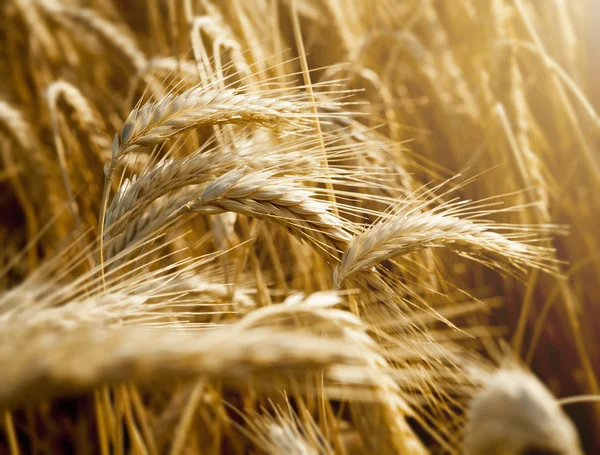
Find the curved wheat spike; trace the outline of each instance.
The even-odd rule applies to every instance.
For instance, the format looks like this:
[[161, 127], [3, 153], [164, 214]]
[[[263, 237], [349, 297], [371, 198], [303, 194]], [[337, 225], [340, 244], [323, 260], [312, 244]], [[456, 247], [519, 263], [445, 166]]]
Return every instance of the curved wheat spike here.
[[347, 223], [333, 214], [329, 203], [315, 198], [311, 190], [281, 178], [275, 178], [274, 172], [256, 172], [248, 174], [245, 170], [234, 169], [208, 185], [199, 198], [190, 201], [181, 208], [182, 213], [187, 211], [208, 214], [224, 213], [229, 211], [268, 220], [287, 229], [294, 235], [310, 243], [328, 260], [335, 261], [339, 256], [339, 249], [344, 247], [351, 237], [347, 229]]
[[[306, 110], [310, 104], [302, 101], [304, 95], [298, 94], [287, 95], [277, 90], [272, 92], [273, 98], [262, 94], [245, 94], [233, 89], [219, 90], [203, 87], [196, 87], [178, 95], [170, 95], [157, 102], [148, 103], [132, 111], [123, 126], [120, 135], [116, 135], [113, 142], [111, 163], [105, 167], [105, 182], [99, 222], [100, 230], [100, 242], [103, 243], [106, 208], [115, 168], [125, 155], [141, 146], [154, 146], [166, 141], [171, 137], [192, 128], [229, 123], [246, 123], [258, 125], [278, 126], [282, 124], [296, 124], [308, 115]], [[100, 253], [102, 262], [103, 247], [101, 246]]]
[[232, 165], [233, 159], [219, 150], [197, 153], [191, 156], [178, 159], [165, 159], [148, 171], [144, 172], [140, 175], [125, 180], [116, 193], [106, 213], [105, 229], [111, 228], [110, 234], [115, 235], [123, 230], [124, 223], [134, 218], [152, 203], [161, 197], [169, 193], [191, 185], [197, 185], [211, 180], [215, 174], [225, 173]]
[[103, 158], [108, 158], [110, 155], [110, 149], [111, 143], [105, 127], [101, 120], [99, 119], [97, 111], [91, 106], [88, 100], [77, 87], [66, 81], [62, 80], [58, 80], [50, 84], [47, 89], [47, 95], [51, 104], [52, 109], [56, 109], [59, 98], [62, 98], [77, 114], [76, 119], [80, 127], [84, 129], [98, 149], [100, 151], [104, 153]]
[[[202, 29], [208, 26], [209, 27], [214, 24], [214, 20], [212, 16], [198, 16], [194, 17], [190, 16], [187, 18], [191, 42], [197, 69], [197, 73], [201, 81], [205, 84], [209, 84], [213, 81], [214, 77], [212, 74], [210, 60], [202, 41], [201, 34]], [[189, 2], [186, 1], [187, 6]]]
[[220, 48], [222, 47], [230, 51], [232, 55], [233, 64], [238, 74], [246, 78], [251, 77], [252, 71], [246, 61], [242, 53], [242, 46], [237, 42], [231, 29], [225, 24], [221, 15], [218, 10], [211, 5], [207, 6], [209, 14], [201, 16], [194, 16], [191, 0], [185, 0], [184, 5], [186, 18], [188, 22], [189, 31], [193, 50], [197, 66], [198, 74], [202, 80], [206, 80], [210, 77], [206, 72], [206, 68], [210, 68], [208, 56], [201, 40], [201, 33], [204, 32], [209, 35], [213, 42], [213, 58], [217, 67], [216, 72], [217, 80], [223, 80], [223, 75], [220, 69]]
[[443, 205], [441, 210], [417, 211], [409, 204], [391, 216], [369, 227], [362, 233], [353, 237], [343, 254], [340, 266], [336, 271], [336, 280], [339, 285], [348, 277], [363, 271], [367, 271], [388, 259], [426, 248], [439, 247], [451, 248], [459, 254], [481, 262], [493, 268], [508, 271], [506, 264], [518, 269], [527, 266], [554, 273], [559, 262], [554, 258], [552, 248], [531, 245], [525, 242], [535, 240], [536, 232], [529, 227], [522, 227], [518, 225], [500, 225], [471, 219], [474, 213], [462, 212], [464, 219], [460, 218], [462, 210], [445, 210]]
[[[245, 137], [237, 137], [233, 147], [217, 146], [213, 148], [200, 149], [190, 156], [176, 159], [165, 159], [153, 168], [130, 180], [126, 179], [118, 190], [107, 211], [104, 241], [110, 243], [105, 250], [111, 256], [126, 246], [167, 226], [189, 210], [189, 205], [193, 203], [198, 210], [206, 212], [206, 208], [199, 209], [199, 201], [194, 202], [205, 190], [204, 185], [218, 177], [211, 185], [223, 184], [224, 174], [234, 168], [238, 169], [240, 179], [245, 174], [264, 177], [268, 175], [269, 180], [280, 179], [281, 191], [289, 190], [301, 193], [304, 189], [295, 182], [320, 180], [320, 170], [312, 169], [314, 162], [310, 158], [320, 155], [320, 150], [315, 148], [312, 140], [286, 141], [275, 147], [268, 142], [264, 144]], [[333, 144], [327, 148], [332, 160], [345, 160], [362, 152], [363, 145], [340, 146]], [[354, 174], [351, 169], [335, 168], [334, 172], [339, 176], [338, 181], [349, 186], [370, 186], [368, 176], [363, 183], [350, 180]], [[279, 177], [291, 173], [294, 178]], [[292, 182], [293, 188], [288, 188], [287, 180]], [[265, 174], [265, 169], [273, 169]], [[282, 211], [278, 216], [286, 216]], [[344, 209], [355, 210], [349, 206]], [[356, 193], [359, 198], [362, 193]]]
[[248, 94], [236, 89], [228, 89], [222, 90], [211, 87], [195, 87], [177, 95], [169, 95], [159, 101], [147, 103], [131, 112], [124, 124], [119, 137], [119, 157], [140, 146], [153, 146], [164, 142], [173, 136], [190, 129], [205, 126], [231, 123], [251, 124], [265, 126], [276, 126], [280, 124], [298, 123], [301, 119], [307, 117], [307, 111], [312, 103], [304, 102], [302, 94], [291, 94], [276, 90], [253, 94]]

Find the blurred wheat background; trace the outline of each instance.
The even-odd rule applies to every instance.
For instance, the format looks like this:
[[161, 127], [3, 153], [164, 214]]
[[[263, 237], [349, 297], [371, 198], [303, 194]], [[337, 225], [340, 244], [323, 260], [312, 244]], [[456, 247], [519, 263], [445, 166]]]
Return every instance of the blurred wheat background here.
[[502, 455], [600, 453], [599, 348], [600, 313], [594, 308], [599, 280], [600, 96], [597, 22], [600, 12], [598, 1], [540, 0], [3, 0], [0, 6], [0, 453], [15, 454], [99, 453], [106, 454], [435, 454]]

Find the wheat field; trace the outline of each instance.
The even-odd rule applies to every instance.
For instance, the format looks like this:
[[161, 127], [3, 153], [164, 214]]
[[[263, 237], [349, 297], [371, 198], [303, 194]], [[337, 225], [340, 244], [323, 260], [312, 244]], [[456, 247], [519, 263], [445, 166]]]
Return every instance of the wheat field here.
[[0, 454], [218, 454], [571, 455], [600, 453], [600, 350], [596, 342], [600, 323], [596, 292], [599, 280], [600, 98], [598, 44], [594, 32], [600, 12], [594, 0], [2, 0], [0, 10]]

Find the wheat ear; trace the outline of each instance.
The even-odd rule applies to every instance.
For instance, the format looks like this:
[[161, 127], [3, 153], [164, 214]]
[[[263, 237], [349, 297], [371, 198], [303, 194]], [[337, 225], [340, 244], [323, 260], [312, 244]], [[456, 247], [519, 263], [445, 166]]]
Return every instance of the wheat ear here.
[[295, 183], [292, 179], [287, 181], [283, 178], [277, 178], [274, 172], [262, 172], [246, 173], [245, 169], [234, 169], [208, 185], [199, 198], [188, 203], [180, 210], [208, 214], [224, 213], [229, 211], [268, 220], [287, 229], [298, 238], [308, 241], [330, 261], [339, 257], [339, 249], [344, 247], [351, 238], [344, 221], [332, 214], [331, 205], [327, 202], [315, 198], [314, 192]]
[[[231, 123], [245, 123], [276, 126], [285, 123], [295, 123], [305, 117], [308, 103], [301, 101], [302, 95], [286, 95], [280, 91], [272, 92], [273, 97], [256, 94], [245, 94], [233, 89], [219, 90], [203, 87], [196, 87], [178, 95], [170, 95], [157, 102], [148, 103], [132, 111], [123, 125], [120, 135], [116, 135], [113, 142], [111, 163], [105, 167], [105, 181], [99, 222], [100, 230], [100, 242], [103, 243], [103, 233], [106, 210], [110, 188], [116, 167], [123, 156], [141, 146], [154, 146], [166, 141], [170, 138], [189, 129], [197, 127]], [[101, 263], [104, 246], [100, 247]]]
[[273, 406], [273, 412], [266, 409], [260, 414], [252, 412], [242, 416], [246, 422], [248, 429], [240, 427], [240, 431], [247, 434], [253, 440], [257, 446], [271, 455], [276, 455], [284, 453], [292, 455], [334, 455], [334, 451], [321, 432], [317, 424], [308, 412], [302, 413], [302, 417], [297, 415], [288, 399], [284, 396], [285, 406]]
[[[376, 266], [384, 260], [426, 248], [439, 247], [451, 248], [459, 254], [481, 262], [491, 267], [510, 272], [505, 263], [519, 270], [527, 266], [554, 273], [558, 262], [553, 256], [553, 249], [529, 244], [524, 241], [537, 239], [535, 227], [525, 226], [496, 224], [473, 219], [473, 213], [463, 212], [457, 213], [452, 210], [431, 210], [427, 212], [420, 212], [408, 206], [398, 213], [373, 225], [352, 239], [342, 257], [336, 280], [339, 285], [348, 277]], [[455, 216], [461, 213], [465, 218]], [[536, 231], [543, 232], [543, 226]]]
[[[110, 329], [82, 324], [68, 332], [40, 333], [19, 342], [10, 339], [0, 343], [0, 358], [8, 363], [0, 382], [0, 407], [7, 408], [58, 395], [84, 391], [101, 384], [130, 381], [141, 382], [154, 382], [184, 376], [200, 376], [230, 380], [247, 380], [248, 374], [266, 375], [289, 374], [321, 368], [326, 370], [335, 365], [354, 366], [360, 368], [364, 363], [360, 354], [349, 347], [343, 330], [337, 324], [349, 324], [336, 314], [344, 311], [316, 307], [312, 310], [323, 320], [323, 327], [330, 326], [332, 336], [327, 338], [306, 330], [278, 329], [278, 319], [273, 320], [273, 306], [251, 312], [237, 324], [205, 332], [185, 331], [170, 328], [154, 329], [142, 324]], [[327, 322], [329, 312], [337, 323]], [[322, 297], [316, 295], [311, 301], [321, 301]], [[300, 297], [295, 308], [302, 307]], [[304, 313], [310, 315], [311, 311], [305, 308]], [[286, 310], [293, 310], [294, 306], [287, 306]]]
[[527, 452], [578, 455], [583, 454], [576, 429], [547, 388], [533, 375], [516, 366], [502, 368], [484, 380], [483, 388], [471, 401], [469, 413], [469, 421], [465, 429], [464, 455], [498, 455], [508, 453], [523, 453]]
[[[327, 333], [333, 336], [342, 335], [365, 364], [359, 371], [366, 376], [358, 382], [364, 381], [374, 388], [374, 403], [356, 404], [356, 410], [379, 410], [382, 421], [378, 423], [386, 436], [380, 440], [372, 440], [373, 434], [366, 435], [365, 442], [367, 446], [376, 447], [390, 453], [405, 453], [411, 455], [426, 455], [427, 451], [406, 420], [406, 416], [414, 416], [413, 410], [403, 398], [400, 388], [389, 373], [393, 370], [380, 352], [380, 348], [374, 340], [368, 336], [365, 324], [356, 316], [346, 311], [334, 309], [333, 306], [342, 302], [339, 296], [333, 292], [319, 292], [302, 299], [302, 295], [292, 295], [281, 305], [272, 306], [261, 310], [261, 319], [252, 313], [239, 323], [249, 327], [258, 327], [266, 321], [272, 320], [284, 324], [287, 318], [302, 322], [312, 331], [319, 333]], [[347, 372], [340, 368], [332, 370], [332, 375], [343, 383], [348, 381]]]

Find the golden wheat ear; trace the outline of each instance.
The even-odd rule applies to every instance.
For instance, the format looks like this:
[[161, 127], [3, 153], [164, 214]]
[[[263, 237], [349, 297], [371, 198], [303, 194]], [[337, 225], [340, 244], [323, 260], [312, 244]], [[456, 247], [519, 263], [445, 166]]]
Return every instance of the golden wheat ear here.
[[536, 453], [570, 455], [583, 455], [576, 429], [548, 389], [531, 373], [517, 366], [509, 366], [498, 370], [485, 379], [481, 390], [471, 401], [469, 412], [469, 420], [465, 430], [465, 455], [490, 455]]
[[528, 267], [552, 273], [557, 273], [560, 262], [554, 255], [554, 249], [533, 244], [543, 240], [543, 235], [549, 232], [564, 232], [561, 227], [549, 225], [530, 226], [502, 224], [477, 219], [494, 213], [494, 210], [476, 208], [478, 203], [472, 204], [467, 201], [443, 203], [438, 207], [426, 210], [427, 203], [407, 200], [389, 215], [384, 215], [381, 221], [365, 228], [360, 234], [353, 236], [342, 256], [340, 266], [335, 271], [335, 276], [338, 286], [348, 277], [361, 272], [368, 272], [385, 260], [427, 248], [448, 248], [463, 256], [509, 274], [517, 274]]

